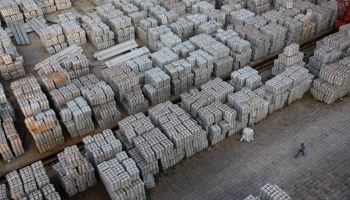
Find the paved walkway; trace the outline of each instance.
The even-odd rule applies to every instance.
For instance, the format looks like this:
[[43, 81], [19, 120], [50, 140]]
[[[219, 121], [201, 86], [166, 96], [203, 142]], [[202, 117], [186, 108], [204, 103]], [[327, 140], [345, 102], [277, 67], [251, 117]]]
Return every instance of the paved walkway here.
[[[255, 130], [255, 140], [251, 142], [239, 142], [240, 136], [239, 134], [223, 141], [216, 145], [185, 160], [167, 171], [167, 174], [163, 175], [156, 186], [151, 192], [151, 199], [243, 199], [250, 194], [257, 196], [261, 187], [266, 183], [276, 184], [288, 193], [292, 198], [297, 200], [328, 199], [350, 200], [350, 97], [342, 101], [331, 105], [327, 105], [311, 100], [305, 100], [296, 102], [290, 106], [274, 113], [252, 128]], [[306, 156], [299, 155], [297, 159], [293, 157], [297, 152], [301, 141], [306, 145]]]

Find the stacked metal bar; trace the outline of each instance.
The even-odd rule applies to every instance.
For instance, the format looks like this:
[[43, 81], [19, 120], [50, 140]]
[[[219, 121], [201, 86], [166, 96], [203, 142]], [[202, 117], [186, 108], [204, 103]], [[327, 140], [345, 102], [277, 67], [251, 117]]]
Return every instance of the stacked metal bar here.
[[72, 3], [70, 2], [73, 0], [53, 0], [55, 1], [55, 5], [57, 10], [61, 10], [66, 9], [72, 7]]
[[228, 26], [231, 20], [230, 13], [234, 11], [236, 11], [242, 9], [242, 8], [241, 4], [231, 3], [230, 4], [226, 4], [221, 6], [221, 11], [223, 11], [225, 13], [226, 17], [225, 26]]
[[193, 83], [194, 74], [192, 73], [191, 72], [191, 64], [186, 61], [186, 60], [182, 59], [181, 60], [173, 62], [170, 64], [165, 66], [164, 69], [166, 73], [170, 76], [171, 80], [171, 93], [175, 95], [178, 95], [187, 91], [192, 87]]
[[139, 83], [143, 86], [145, 83], [145, 78], [146, 80], [145, 73], [145, 72], [151, 69], [152, 69], [152, 61], [146, 56], [141, 56], [134, 59], [125, 61], [125, 63], [139, 78]]
[[201, 1], [199, 0], [183, 0], [181, 1], [184, 5], [185, 3], [185, 9], [186, 13], [190, 13], [193, 5], [197, 4], [197, 3]]
[[74, 21], [66, 21], [61, 23], [61, 26], [63, 30], [63, 32], [66, 38], [66, 40], [69, 45], [73, 45], [74, 44], [79, 45], [79, 46], [87, 43], [86, 34], [85, 30], [76, 22]]
[[205, 1], [201, 1], [197, 3], [193, 5], [192, 4], [192, 8], [191, 13], [204, 13], [206, 11], [215, 9], [215, 5], [208, 3], [210, 2]]
[[78, 193], [78, 192], [82, 192], [98, 183], [95, 176], [95, 170], [91, 163], [80, 153], [78, 148], [75, 144], [74, 146], [66, 147], [63, 152], [57, 154], [59, 162], [53, 166], [53, 170], [54, 169], [60, 181], [62, 186], [69, 196], [71, 196]]
[[299, 14], [301, 14], [301, 10], [293, 6], [293, 3], [295, 2], [288, 0], [280, 0], [280, 1], [276, 1], [276, 3], [278, 2], [278, 4], [275, 5], [275, 9], [278, 10], [280, 11], [278, 12], [283, 12], [286, 16], [294, 18], [293, 17]]
[[183, 40], [185, 40], [193, 36], [194, 30], [194, 23], [190, 21], [187, 19], [183, 18], [179, 18], [176, 22], [169, 24], [169, 26], [173, 32], [177, 35]]
[[[311, 21], [312, 16], [303, 14], [299, 14], [295, 16], [294, 19], [296, 19], [302, 23], [302, 31], [300, 41], [305, 40], [305, 39], [310, 37], [314, 34], [315, 30], [316, 23]], [[288, 41], [287, 43], [289, 43]]]
[[259, 29], [264, 26], [267, 25], [267, 20], [263, 17], [259, 15], [257, 15], [257, 16], [245, 18], [243, 21], [244, 23], [244, 25], [251, 25]]
[[329, 25], [330, 19], [332, 15], [333, 10], [331, 8], [320, 6], [315, 6], [313, 7], [312, 7], [307, 10], [307, 14], [311, 15], [312, 17], [312, 21], [316, 23], [315, 34], [320, 33], [320, 32], [325, 30], [328, 29]]
[[167, 5], [161, 5], [164, 6], [168, 11], [172, 11], [176, 13], [181, 16], [182, 15], [186, 13], [186, 7], [185, 3], [181, 2], [175, 2], [171, 3]]
[[14, 23], [9, 25], [13, 35], [15, 39], [17, 44], [20, 45], [25, 45], [30, 44], [30, 41], [28, 37], [25, 28], [24, 30], [24, 25], [21, 23]]
[[153, 7], [150, 7], [149, 10], [149, 15], [155, 18], [158, 22], [158, 24], [163, 25], [169, 24], [174, 22], [177, 21], [178, 17], [178, 14], [174, 11], [173, 10], [167, 11], [166, 8], [165, 8], [161, 6], [157, 5]]
[[343, 26], [340, 27], [340, 32], [332, 34], [323, 38], [322, 40], [317, 41], [316, 45], [316, 49], [318, 49], [324, 46], [327, 46], [335, 48], [345, 52], [349, 49], [350, 45], [350, 36], [346, 35], [341, 32], [345, 32]]
[[148, 14], [147, 12], [143, 11], [136, 11], [138, 12], [133, 12], [127, 15], [131, 18], [132, 22], [132, 24], [136, 27], [140, 25], [140, 21], [147, 18]]
[[146, 199], [146, 194], [144, 184], [141, 180], [139, 176], [139, 171], [135, 162], [134, 159], [128, 157], [124, 151], [116, 155], [116, 157], [111, 160], [103, 162], [97, 166], [98, 172], [102, 180], [102, 181], [106, 188], [109, 195], [112, 200], [123, 199], [138, 199], [142, 200]]
[[133, 72], [131, 70], [124, 62], [115, 66], [113, 66], [103, 70], [102, 73], [105, 81], [111, 86], [115, 93], [117, 97], [118, 102], [122, 104], [122, 105], [129, 115], [135, 114], [135, 113], [139, 112], [148, 107], [148, 101], [144, 97], [142, 93], [140, 85], [138, 76]]
[[23, 15], [20, 11], [18, 4], [13, 0], [5, 0], [0, 2], [0, 14], [1, 18], [5, 23], [8, 27], [10, 23], [24, 23], [24, 19]]
[[164, 101], [170, 98], [171, 86], [170, 82], [171, 82], [170, 76], [160, 69], [160, 68], [156, 67], [145, 72], [145, 84], [142, 89], [145, 96], [148, 100], [150, 104], [151, 105], [155, 105]]
[[82, 20], [82, 15], [77, 13], [68, 11], [69, 12], [64, 12], [60, 14], [57, 15], [59, 22], [61, 23], [69, 21], [79, 22], [78, 23]]
[[247, 66], [243, 68], [238, 70], [231, 73], [231, 78], [230, 85], [232, 85], [235, 89], [235, 91], [240, 91], [243, 87], [247, 87], [252, 90], [254, 90], [258, 88], [262, 85], [261, 81], [262, 77], [258, 75], [258, 71], [254, 69], [249, 66]]
[[32, 0], [23, 0], [23, 15], [25, 16], [25, 20], [28, 22], [29, 21], [33, 18], [35, 17], [38, 18], [42, 18], [43, 16], [43, 11], [39, 5], [34, 2], [36, 1]]
[[[200, 34], [190, 38], [190, 42], [197, 48], [195, 49], [200, 49], [206, 52], [212, 56], [213, 58], [213, 63], [214, 67], [213, 70], [213, 74], [217, 77], [232, 71], [233, 63], [233, 58], [229, 56], [229, 48], [223, 44], [217, 41], [213, 38], [208, 35], [204, 34]], [[189, 61], [189, 58], [186, 59]], [[192, 66], [192, 62], [190, 62], [191, 64]], [[196, 73], [195, 76], [196, 78]]]
[[203, 34], [201, 33], [209, 35], [214, 33], [221, 28], [222, 28], [222, 24], [213, 20], [211, 20], [209, 21], [204, 23], [200, 25], [198, 30], [196, 30], [197, 35], [198, 34]]
[[310, 91], [316, 98], [329, 104], [333, 103], [333, 102], [342, 97], [350, 91], [350, 58], [346, 56], [346, 58], [327, 66], [320, 71], [320, 78], [314, 80], [313, 86]]
[[8, 191], [6, 185], [7, 184], [1, 184], [0, 187], [0, 199], [3, 200], [8, 200], [9, 198]]
[[225, 138], [227, 136], [232, 136], [235, 132], [235, 127], [236, 111], [227, 105], [222, 103], [216, 100], [215, 102], [198, 110], [198, 118], [196, 119], [198, 122], [207, 133], [208, 135], [208, 139], [211, 145], [214, 145]]
[[230, 24], [232, 24], [234, 29], [235, 29], [237, 25], [244, 25], [244, 21], [249, 18], [255, 16], [254, 12], [252, 12], [243, 8], [235, 11], [230, 12]]
[[128, 15], [132, 13], [137, 12], [139, 11], [138, 7], [134, 5], [130, 2], [125, 0], [112, 0], [112, 4], [116, 7], [116, 9], [122, 10], [125, 15]]
[[23, 63], [23, 57], [18, 54], [16, 48], [12, 43], [10, 37], [9, 37], [4, 29], [0, 28], [0, 72], [2, 77], [6, 80], [15, 79], [25, 75], [26, 74], [24, 70]]
[[193, 15], [188, 15], [187, 14], [186, 19], [192, 22], [193, 24], [194, 22], [194, 31], [196, 34], [196, 30], [200, 27], [199, 26], [208, 21], [208, 16], [204, 14], [191, 14]]
[[200, 50], [196, 50], [198, 51], [194, 51], [189, 54], [189, 57], [186, 58], [186, 61], [191, 64], [191, 70], [194, 75], [194, 85], [198, 85], [203, 83], [207, 81], [211, 76], [214, 66], [214, 57], [204, 51]]
[[61, 66], [66, 70], [68, 74], [70, 79], [71, 79], [83, 76], [89, 74], [91, 62], [89, 60], [83, 52], [77, 51], [78, 52], [71, 53], [67, 55], [64, 59], [60, 61]]
[[[222, 29], [219, 29], [216, 35], [216, 39], [230, 48], [230, 55], [233, 59], [233, 69], [237, 69], [242, 67], [249, 63], [251, 58], [252, 51], [250, 48], [250, 43], [247, 41], [240, 38], [237, 33], [232, 30], [223, 31]], [[228, 70], [227, 73], [229, 72]]]
[[93, 3], [98, 6], [100, 6], [111, 2], [111, 0], [92, 0], [92, 4]]
[[281, 199], [290, 200], [291, 198], [287, 193], [282, 190], [276, 185], [271, 185], [267, 183], [267, 184], [263, 186], [260, 190], [259, 198], [262, 200], [267, 200], [272, 198]]
[[314, 55], [309, 59], [309, 63], [305, 65], [305, 69], [306, 68], [313, 74], [317, 77], [319, 77], [320, 71], [326, 67], [328, 65], [329, 65], [339, 59], [342, 53], [342, 51], [338, 49], [333, 47], [324, 46], [314, 51]]
[[110, 160], [116, 156], [117, 154], [122, 152], [122, 145], [120, 141], [121, 140], [116, 139], [113, 133], [110, 129], [105, 129], [102, 133], [98, 133], [93, 136], [88, 136], [82, 139], [85, 149], [86, 150], [88, 159], [92, 162], [95, 167], [102, 162]]
[[287, 32], [287, 28], [284, 27], [280, 25], [270, 23], [270, 24], [260, 27], [260, 32], [270, 36], [270, 41], [271, 45], [270, 49], [269, 54], [271, 54], [280, 50], [284, 47], [285, 40]]
[[[23, 154], [25, 153], [22, 144], [22, 142], [18, 133], [14, 125], [14, 120], [16, 120], [15, 115], [15, 113], [10, 103], [7, 99], [4, 92], [2, 84], [0, 84], [0, 109], [1, 107], [0, 114], [1, 120], [2, 122], [0, 128], [0, 137], [1, 137], [0, 141], [1, 145], [0, 152], [4, 160], [7, 161], [13, 158]], [[10, 145], [11, 143], [11, 149], [10, 147], [9, 143]]]
[[[153, 28], [149, 28], [147, 31], [147, 44], [149, 45], [150, 49], [154, 51], [158, 51], [166, 47], [167, 47], [161, 40], [160, 36], [163, 35], [162, 37], [164, 42], [168, 42], [170, 46], [170, 48], [174, 45], [181, 43], [181, 39], [173, 34], [171, 31], [171, 29], [164, 25], [160, 25], [162, 26], [157, 26]], [[171, 34], [170, 35], [169, 42], [167, 39], [167, 33]], [[146, 37], [142, 35], [140, 35], [141, 38], [145, 38]], [[142, 32], [140, 32], [140, 34], [144, 33]]]
[[66, 48], [68, 45], [65, 41], [65, 36], [64, 36], [62, 31], [62, 27], [56, 24], [40, 29], [40, 41], [41, 43], [49, 54], [53, 54], [58, 52]]
[[322, 7], [326, 7], [332, 9], [332, 12], [329, 24], [329, 28], [334, 28], [337, 22], [339, 16], [338, 11], [338, 3], [335, 1], [327, 1], [325, 2], [321, 3]]
[[148, 45], [148, 30], [151, 28], [157, 27], [158, 25], [158, 23], [156, 19], [152, 18], [145, 18], [147, 19], [140, 20], [140, 26], [137, 27], [137, 33], [138, 37], [144, 44]]
[[64, 69], [60, 65], [55, 58], [51, 58], [51, 59], [43, 61], [37, 65], [41, 67], [38, 71], [38, 73], [40, 77], [43, 84], [45, 90], [48, 92], [54, 89], [57, 89], [63, 86], [70, 84], [70, 77], [68, 72]]
[[153, 64], [155, 67], [159, 67], [160, 69], [164, 69], [164, 66], [178, 60], [178, 55], [177, 55], [172, 51], [168, 48], [164, 48], [156, 52], [154, 52], [151, 56], [151, 57]]
[[313, 3], [315, 2], [306, 1], [298, 0], [294, 1], [293, 2], [293, 7], [298, 8], [301, 12], [301, 13], [305, 14], [307, 13], [307, 9], [312, 7], [317, 6]]
[[263, 96], [259, 95], [258, 93], [253, 91], [248, 88], [245, 87], [240, 91], [229, 95], [228, 98], [229, 105], [233, 107], [237, 112], [237, 118], [235, 130], [238, 132], [245, 128], [249, 125], [256, 123], [263, 119], [267, 116], [269, 107], [269, 102], [263, 99]]
[[272, 69], [272, 74], [276, 76], [276, 75], [280, 74], [287, 69], [292, 66], [296, 66], [295, 65], [303, 67], [305, 66], [305, 62], [303, 62], [303, 60], [304, 54], [301, 52], [299, 50], [300, 45], [296, 43], [294, 43], [290, 45], [286, 47], [285, 46], [283, 53], [279, 54], [278, 59], [275, 59], [274, 61], [274, 65]]
[[180, 57], [178, 58], [185, 58], [189, 57], [189, 54], [194, 51], [195, 51], [195, 49], [194, 45], [191, 44], [188, 40], [184, 42], [179, 44], [172, 48], [172, 51]]
[[252, 50], [252, 60], [254, 61], [264, 57], [269, 54], [268, 53], [271, 45], [270, 40], [270, 36], [267, 35], [262, 33], [256, 28], [250, 25], [244, 26], [240, 25], [236, 25], [235, 31], [240, 34], [239, 35], [241, 38], [246, 40], [250, 42], [251, 43], [250, 47]]
[[269, 110], [269, 114], [281, 108], [287, 104], [289, 104], [296, 100], [301, 98], [305, 92], [309, 90], [311, 86], [314, 76], [308, 73], [308, 70], [298, 65], [287, 68], [284, 72], [269, 80], [265, 84], [265, 89], [266, 91], [264, 97], [270, 103]]
[[55, 112], [49, 107], [49, 102], [46, 96], [42, 91], [38, 82], [33, 76], [29, 76], [29, 77], [12, 82], [10, 87], [14, 95], [18, 105], [22, 113], [25, 117], [25, 123], [35, 142], [38, 149], [40, 153], [47, 151], [56, 147], [64, 143], [64, 139], [62, 134], [62, 130], [58, 120], [57, 120]]
[[345, 24], [347, 25], [343, 25], [339, 28], [339, 32], [345, 35], [350, 36], [350, 24]]
[[50, 182], [49, 178], [47, 175], [42, 162], [38, 161], [30, 165], [19, 170], [19, 174], [16, 170], [6, 175], [6, 178], [9, 184], [10, 188], [11, 198], [16, 199], [44, 199], [61, 200], [59, 193], [55, 190], [54, 186]]
[[172, 141], [176, 150], [176, 156], [178, 156], [177, 160], [181, 160], [184, 156], [189, 157], [202, 150], [208, 147], [208, 141], [206, 137], [206, 133], [195, 120], [191, 119], [190, 115], [189, 115], [182, 109], [177, 105], [172, 104], [169, 100], [167, 102], [159, 104], [148, 111], [148, 113], [153, 123], [161, 129], [171, 142]]
[[257, 15], [261, 15], [261, 14], [266, 12], [268, 11], [270, 7], [270, 2], [269, 4], [268, 0], [248, 0], [247, 4], [247, 8], [251, 11], [255, 13]]
[[206, 10], [202, 13], [208, 16], [208, 19], [209, 21], [213, 21], [217, 22], [218, 26], [222, 26], [219, 28], [223, 28], [225, 24], [226, 20], [226, 16], [225, 12], [217, 9], [213, 9], [209, 10]]
[[105, 127], [121, 119], [121, 114], [117, 108], [116, 103], [114, 99], [114, 93], [111, 87], [104, 82], [99, 80], [95, 75], [91, 74], [79, 78], [72, 81], [80, 90], [80, 91], [83, 96], [87, 101], [92, 110], [92, 112], [94, 119], [97, 123], [100, 128]]
[[40, 6], [42, 9], [44, 14], [46, 13], [50, 13], [56, 11], [57, 9], [56, 4], [55, 6], [55, 1], [49, 0], [35, 0], [39, 7]]
[[135, 28], [132, 24], [131, 22], [131, 18], [127, 16], [123, 16], [121, 17], [113, 18], [108, 20], [107, 23], [112, 29], [114, 32], [116, 41], [119, 43], [121, 43], [130, 40], [135, 39]]
[[139, 7], [141, 11], [142, 10], [146, 12], [147, 12], [150, 10], [148, 9], [157, 5], [160, 5], [160, 1], [156, 0], [132, 0], [132, 3], [138, 7]]

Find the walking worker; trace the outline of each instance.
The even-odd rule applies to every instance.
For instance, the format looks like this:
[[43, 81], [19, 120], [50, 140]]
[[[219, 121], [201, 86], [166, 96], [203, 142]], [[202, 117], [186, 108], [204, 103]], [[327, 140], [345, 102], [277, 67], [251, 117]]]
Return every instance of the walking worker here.
[[302, 153], [304, 157], [305, 153], [304, 154], [305, 149], [305, 146], [302, 142], [301, 145], [301, 146], [298, 152], [295, 156], [296, 159], [300, 153]]

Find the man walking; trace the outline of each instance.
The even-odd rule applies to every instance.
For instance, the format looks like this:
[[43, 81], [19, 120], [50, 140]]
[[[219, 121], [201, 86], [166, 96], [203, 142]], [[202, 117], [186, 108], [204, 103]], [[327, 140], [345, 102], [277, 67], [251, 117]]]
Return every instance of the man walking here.
[[295, 156], [296, 159], [300, 153], [302, 153], [304, 157], [305, 153], [304, 154], [305, 149], [305, 146], [302, 142], [301, 145], [301, 146], [298, 152]]

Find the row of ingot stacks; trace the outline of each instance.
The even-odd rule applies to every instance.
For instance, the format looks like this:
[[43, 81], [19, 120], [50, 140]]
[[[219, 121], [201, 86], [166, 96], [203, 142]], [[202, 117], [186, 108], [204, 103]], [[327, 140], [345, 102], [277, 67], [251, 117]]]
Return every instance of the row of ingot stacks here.
[[173, 10], [167, 11], [166, 8], [163, 7], [159, 5], [155, 5], [157, 6], [151, 7], [149, 9], [149, 16], [150, 16], [156, 19], [160, 25], [165, 25], [170, 24], [178, 20], [178, 14], [174, 11]]
[[81, 27], [79, 23], [69, 20], [71, 21], [66, 21], [61, 23], [61, 26], [63, 30], [63, 32], [66, 38], [68, 45], [72, 45], [75, 44], [81, 46], [79, 45], [83, 45], [87, 43], [86, 34], [85, 30], [82, 28]]
[[170, 87], [171, 89], [170, 81], [170, 77], [163, 71], [160, 68], [156, 67], [145, 72], [146, 78], [145, 84], [143, 88], [143, 91], [146, 97], [149, 101], [150, 105], [154, 105], [164, 101], [170, 98]]
[[194, 120], [181, 108], [177, 105], [172, 104], [171, 102], [167, 101], [167, 102], [159, 104], [148, 111], [150, 118], [155, 125], [158, 126], [173, 144], [176, 151], [177, 160], [180, 161], [184, 156], [189, 157], [199, 152], [208, 147], [208, 142], [206, 133], [195, 120]]
[[194, 74], [192, 73], [191, 72], [191, 64], [186, 61], [186, 60], [182, 59], [181, 60], [173, 62], [170, 64], [165, 66], [164, 69], [166, 73], [170, 76], [171, 80], [171, 93], [175, 95], [178, 95], [187, 91], [192, 87], [193, 83]]
[[231, 73], [231, 78], [230, 85], [233, 86], [236, 92], [242, 90], [243, 87], [246, 87], [252, 90], [254, 90], [262, 86], [261, 80], [261, 76], [258, 75], [258, 71], [248, 66], [245, 67]]
[[304, 54], [301, 52], [299, 50], [300, 45], [295, 43], [294, 43], [290, 45], [286, 47], [285, 46], [283, 53], [279, 54], [278, 59], [275, 59], [274, 61], [274, 65], [272, 69], [272, 74], [276, 76], [277, 75], [283, 72], [290, 67], [295, 65], [303, 67], [305, 66], [305, 62], [303, 62], [303, 60]]
[[[130, 116], [123, 120], [118, 123], [120, 129], [116, 133], [117, 137], [121, 140], [123, 145], [127, 151], [130, 156], [135, 160], [137, 166], [140, 170], [142, 176], [147, 176], [149, 174], [156, 175], [159, 171], [159, 165], [158, 159], [155, 158], [155, 153], [152, 149], [148, 148], [143, 150], [140, 146], [137, 149], [135, 146], [134, 139], [147, 133], [152, 131], [155, 127], [151, 121], [149, 117], [147, 117], [142, 113], [137, 113], [137, 114]], [[147, 143], [147, 148], [150, 145]]]
[[57, 175], [60, 181], [62, 186], [68, 195], [71, 196], [78, 193], [78, 192], [82, 192], [91, 187], [97, 184], [97, 182], [95, 174], [95, 170], [91, 163], [80, 153], [78, 148], [75, 144], [74, 146], [66, 147], [63, 152], [57, 154], [59, 162], [54, 165], [53, 168]]
[[82, 95], [86, 100], [91, 108], [93, 116], [95, 120], [100, 128], [105, 127], [121, 119], [121, 114], [117, 108], [116, 103], [114, 99], [114, 92], [112, 88], [103, 81], [99, 80], [96, 76], [92, 74], [88, 74], [88, 75], [80, 77], [72, 81], [79, 89]]
[[58, 200], [62, 200], [59, 194], [56, 190], [53, 184], [51, 184], [48, 176], [45, 171], [43, 163], [40, 161], [32, 164], [19, 170], [19, 174], [16, 170], [6, 175], [7, 182], [9, 183], [10, 191], [12, 199], [43, 199]]
[[26, 74], [23, 65], [23, 57], [18, 54], [16, 48], [12, 43], [10, 38], [7, 34], [5, 30], [1, 27], [0, 30], [0, 72], [2, 77], [6, 80], [15, 79], [25, 75]]
[[131, 69], [124, 63], [104, 69], [102, 72], [103, 77], [107, 84], [111, 86], [117, 97], [118, 102], [122, 104], [122, 105], [129, 115], [134, 114], [143, 110], [148, 107], [148, 102], [142, 93], [141, 87], [139, 83], [139, 78], [133, 71], [132, 73]]
[[44, 14], [49, 13], [60, 10], [66, 9], [72, 7], [72, 3], [70, 2], [73, 0], [35, 0], [38, 5], [42, 8]]
[[39, 151], [41, 153], [45, 152], [58, 146], [63, 144], [64, 140], [61, 127], [55, 113], [49, 106], [49, 102], [46, 96], [42, 91], [38, 82], [33, 76], [29, 76], [29, 77], [12, 82], [10, 87], [14, 95], [18, 105], [22, 113], [25, 117], [25, 123], [34, 140]]
[[256, 15], [260, 15], [264, 13], [269, 10], [270, 6], [270, 4], [268, 0], [248, 0], [247, 3], [247, 8], [251, 11], [255, 13]]
[[0, 2], [0, 14], [1, 18], [5, 23], [8, 27], [10, 23], [24, 23], [24, 20], [23, 15], [20, 11], [20, 9], [16, 1], [12, 0], [5, 0]]
[[34, 2], [36, 1], [32, 0], [23, 0], [23, 13], [25, 17], [26, 22], [30, 21], [31, 19], [35, 17], [38, 18], [42, 18], [43, 16], [43, 11], [39, 5]]
[[346, 94], [350, 92], [350, 57], [346, 57], [338, 62], [333, 63], [327, 66], [321, 70], [319, 74], [320, 78], [314, 80], [313, 86], [310, 91], [316, 98], [329, 104], [333, 103], [333, 102], [342, 97]]
[[[20, 137], [14, 125], [14, 120], [16, 120], [15, 115], [13, 108], [8, 100], [7, 100], [2, 84], [0, 84], [0, 117], [2, 122], [0, 122], [1, 126], [0, 127], [0, 152], [4, 160], [7, 161], [11, 159], [20, 155], [24, 154], [24, 151]], [[11, 144], [11, 148], [9, 144], [9, 142]]]
[[145, 83], [145, 78], [146, 80], [145, 73], [145, 72], [153, 68], [152, 63], [152, 61], [146, 56], [142, 56], [134, 59], [125, 61], [125, 63], [139, 78], [139, 83], [143, 86]]
[[82, 25], [85, 30], [87, 34], [88, 38], [92, 43], [99, 51], [110, 47], [114, 45], [114, 34], [105, 23], [103, 23], [99, 17], [95, 15], [91, 15], [90, 17], [88, 16], [84, 16], [82, 17], [83, 25]]
[[268, 183], [267, 183], [260, 189], [260, 193], [259, 196], [255, 197], [252, 196], [254, 195], [250, 195], [246, 198], [243, 200], [263, 200], [276, 199], [291, 200], [290, 196], [276, 185], [272, 185]]
[[129, 158], [129, 157], [124, 150], [123, 152], [119, 153], [112, 159], [99, 164], [97, 167], [98, 172], [102, 180], [102, 181], [106, 188], [109, 195], [112, 200], [125, 199], [135, 199], [146, 200], [146, 195], [145, 188], [144, 184], [140, 178], [140, 172], [138, 168], [136, 163], [133, 158]]
[[41, 43], [49, 54], [53, 54], [58, 52], [66, 48], [68, 45], [65, 40], [66, 40], [62, 30], [62, 27], [56, 24], [53, 24], [55, 25], [45, 27], [45, 28], [40, 29], [40, 41]]
[[95, 167], [99, 164], [105, 161], [107, 161], [115, 157], [117, 154], [122, 152], [122, 144], [120, 140], [116, 139], [113, 133], [110, 129], [106, 129], [101, 133], [96, 134], [93, 136], [88, 136], [82, 139], [85, 149], [86, 150], [88, 159], [93, 163]]
[[235, 127], [236, 111], [228, 106], [227, 104], [223, 104], [219, 101], [215, 101], [215, 102], [198, 110], [198, 118], [196, 119], [203, 129], [207, 132], [209, 141], [211, 145], [214, 145], [225, 138], [227, 136], [232, 136], [235, 132]]
[[240, 38], [237, 33], [232, 30], [229, 29], [225, 31], [221, 29], [219, 29], [215, 37], [219, 41], [225, 45], [230, 48], [230, 55], [233, 59], [233, 69], [237, 69], [243, 67], [250, 62], [252, 53], [252, 51], [250, 48], [250, 44], [249, 42], [245, 40]]

